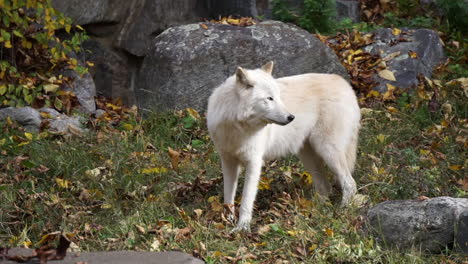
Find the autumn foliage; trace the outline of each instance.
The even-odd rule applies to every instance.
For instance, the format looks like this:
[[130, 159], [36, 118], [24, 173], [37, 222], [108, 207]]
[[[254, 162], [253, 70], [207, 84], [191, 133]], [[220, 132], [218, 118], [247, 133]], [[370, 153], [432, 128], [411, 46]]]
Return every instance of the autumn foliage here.
[[[85, 73], [87, 69], [78, 63], [73, 54], [81, 50], [80, 44], [87, 38], [81, 26], [72, 26], [72, 21], [52, 7], [50, 0], [0, 0], [0, 106], [21, 106], [34, 104], [39, 107], [44, 106], [51, 106], [61, 110], [63, 104], [56, 93], [61, 86], [73, 80], [60, 74], [64, 69], [72, 69], [81, 74]], [[56, 34], [61, 31], [68, 33], [66, 39], [61, 39]]]

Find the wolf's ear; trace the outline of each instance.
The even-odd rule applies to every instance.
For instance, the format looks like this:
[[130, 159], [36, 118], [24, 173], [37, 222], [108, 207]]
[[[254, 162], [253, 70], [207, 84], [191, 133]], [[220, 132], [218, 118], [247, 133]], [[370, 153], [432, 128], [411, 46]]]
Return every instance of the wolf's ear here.
[[236, 71], [236, 78], [238, 82], [248, 87], [251, 87], [251, 85], [249, 81], [247, 76], [247, 72], [241, 67], [238, 67]]
[[271, 75], [272, 73], [273, 68], [274, 64], [274, 62], [272, 61], [270, 61], [268, 62], [260, 68], [262, 69], [262, 70]]

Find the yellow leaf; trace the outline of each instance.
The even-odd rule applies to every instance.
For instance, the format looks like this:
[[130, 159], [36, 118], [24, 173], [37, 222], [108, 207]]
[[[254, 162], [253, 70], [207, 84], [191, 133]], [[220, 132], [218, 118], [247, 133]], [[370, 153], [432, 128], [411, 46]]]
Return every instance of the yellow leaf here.
[[220, 251], [216, 251], [213, 253], [213, 257], [219, 257], [224, 256], [224, 253]]
[[76, 29], [77, 28], [83, 31], [84, 31], [84, 27], [83, 29], [80, 25], [76, 25]]
[[134, 129], [132, 128], [134, 128], [132, 124], [126, 123], [122, 125], [123, 129], [129, 131]]
[[370, 91], [366, 96], [367, 98], [374, 97], [379, 97], [380, 95], [380, 93], [378, 91], [374, 90]]
[[141, 173], [145, 174], [160, 173], [165, 173], [169, 170], [167, 168], [163, 167], [156, 167], [152, 168], [147, 168], [142, 170]]
[[327, 235], [327, 236], [332, 237], [333, 237], [334, 233], [334, 232], [331, 228], [327, 228], [326, 227], [325, 232]]
[[393, 113], [398, 113], [399, 111], [394, 107], [390, 106], [386, 108], [388, 109], [387, 110]]
[[463, 166], [461, 165], [451, 165], [448, 167], [452, 170], [456, 171], [460, 170]]
[[270, 188], [270, 184], [273, 180], [273, 179], [263, 176], [262, 176], [259, 183], [258, 188], [260, 190], [269, 190]]
[[286, 232], [291, 236], [296, 236], [297, 235], [297, 231], [291, 230]]
[[61, 232], [57, 231], [55, 232], [49, 233], [42, 236], [39, 242], [37, 242], [37, 245], [41, 245], [46, 243], [50, 241], [52, 241], [56, 239], [60, 233]]
[[309, 251], [311, 251], [311, 252], [317, 249], [318, 247], [318, 245], [317, 244], [313, 244], [309, 247]]
[[195, 109], [191, 108], [186, 108], [187, 113], [195, 119], [198, 120], [200, 119], [200, 115]]
[[8, 41], [10, 40], [6, 41], [4, 45], [6, 49], [7, 48], [12, 48], [12, 45], [10, 41]]
[[59, 87], [58, 85], [54, 84], [47, 84], [43, 86], [44, 91], [47, 93], [47, 92], [51, 92], [54, 93]]
[[71, 183], [70, 181], [59, 178], [55, 178], [55, 180], [59, 187], [64, 188], [69, 188], [71, 187]]
[[420, 155], [426, 156], [426, 155], [430, 154], [430, 151], [428, 150], [420, 149]]
[[103, 203], [101, 206], [102, 209], [108, 209], [112, 208], [112, 205], [108, 203]]
[[66, 25], [65, 28], [66, 32], [69, 33], [70, 33], [71, 27], [71, 25]]
[[396, 87], [388, 83], [386, 84], [387, 90], [384, 94], [382, 98], [385, 100], [393, 100], [395, 99], [394, 92], [396, 89]]
[[401, 30], [397, 28], [393, 28], [392, 30], [392, 34], [396, 36], [401, 34]]
[[409, 51], [408, 54], [410, 57], [411, 58], [415, 59], [418, 58], [418, 54], [414, 51]]
[[86, 64], [90, 67], [94, 67], [94, 63], [89, 61], [86, 61]]
[[25, 142], [22, 142], [17, 145], [19, 147], [26, 145], [30, 143], [29, 141]]
[[26, 132], [24, 134], [27, 139], [31, 141], [33, 140], [33, 136], [32, 133]]
[[25, 248], [28, 248], [32, 246], [32, 242], [29, 240], [25, 241], [24, 240], [23, 244]]
[[312, 175], [311, 174], [307, 172], [303, 172], [301, 176], [302, 179], [306, 185], [311, 185], [313, 181]]
[[0, 146], [2, 146], [6, 144], [6, 138], [4, 138], [0, 140]]
[[217, 196], [211, 196], [206, 200], [210, 203], [211, 203], [215, 201], [219, 201], [219, 197]]
[[385, 69], [380, 71], [379, 70], [378, 74], [381, 78], [392, 81], [396, 81], [396, 79], [393, 72], [387, 69]]
[[204, 29], [207, 30], [208, 28], [209, 27], [205, 24], [201, 24], [200, 26]]
[[379, 141], [377, 142], [384, 143], [385, 140], [387, 136], [382, 134], [380, 134], [376, 136], [376, 139]]
[[168, 147], [168, 154], [171, 159], [171, 164], [173, 169], [176, 170], [178, 168], [180, 153], [176, 151], [170, 147]]

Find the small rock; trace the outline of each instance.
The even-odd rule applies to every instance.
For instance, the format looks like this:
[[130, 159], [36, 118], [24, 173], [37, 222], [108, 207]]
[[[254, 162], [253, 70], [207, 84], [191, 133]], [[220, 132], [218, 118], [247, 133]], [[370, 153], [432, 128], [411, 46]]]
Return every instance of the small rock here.
[[[375, 54], [379, 54], [383, 58], [388, 56], [393, 58], [386, 62], [388, 71], [391, 71], [396, 79], [395, 81], [384, 79], [376, 74], [375, 79], [380, 84], [373, 89], [384, 93], [387, 89], [387, 83], [403, 89], [412, 87], [418, 84], [418, 75], [422, 75], [430, 78], [436, 66], [445, 61], [445, 57], [441, 39], [435, 31], [427, 29], [417, 29], [413, 30], [407, 29], [402, 29], [400, 33], [395, 35], [391, 28], [385, 28], [374, 31], [374, 42], [365, 48], [365, 51]], [[399, 54], [394, 57], [393, 54]]]
[[415, 247], [422, 250], [437, 253], [444, 249], [453, 245], [455, 237], [455, 227], [459, 220], [461, 213], [468, 210], [468, 199], [464, 198], [439, 197], [421, 201], [417, 200], [409, 200], [387, 201], [379, 204], [369, 210], [367, 216], [369, 224], [369, 229], [384, 245], [401, 249], [408, 249], [414, 246]]
[[95, 118], [99, 118], [106, 113], [106, 111], [102, 109], [97, 109], [95, 112]]
[[9, 116], [12, 120], [17, 122], [24, 127], [27, 131], [32, 132], [38, 132], [41, 124], [41, 118], [40, 113], [36, 110], [30, 107], [14, 108], [16, 107], [9, 107], [0, 109], [0, 120], [4, 120]]
[[355, 22], [355, 23], [360, 21], [360, 5], [359, 1], [347, 0], [337, 0], [336, 2], [337, 16], [338, 21], [348, 18]]
[[464, 254], [468, 254], [468, 210], [465, 210], [460, 214], [459, 219], [457, 225], [455, 236], [455, 246], [457, 251]]

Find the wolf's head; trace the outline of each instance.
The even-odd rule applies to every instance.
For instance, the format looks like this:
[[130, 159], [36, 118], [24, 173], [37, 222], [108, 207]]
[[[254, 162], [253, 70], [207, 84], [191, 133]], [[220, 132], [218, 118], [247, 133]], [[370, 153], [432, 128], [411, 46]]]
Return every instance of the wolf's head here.
[[277, 83], [271, 74], [273, 69], [273, 62], [270, 61], [259, 69], [249, 70], [238, 67], [235, 74], [237, 93], [239, 97], [240, 108], [242, 109], [243, 119], [256, 123], [263, 123], [268, 124], [272, 123], [280, 125], [286, 125], [294, 120], [294, 115], [288, 112], [280, 97], [280, 89]]

